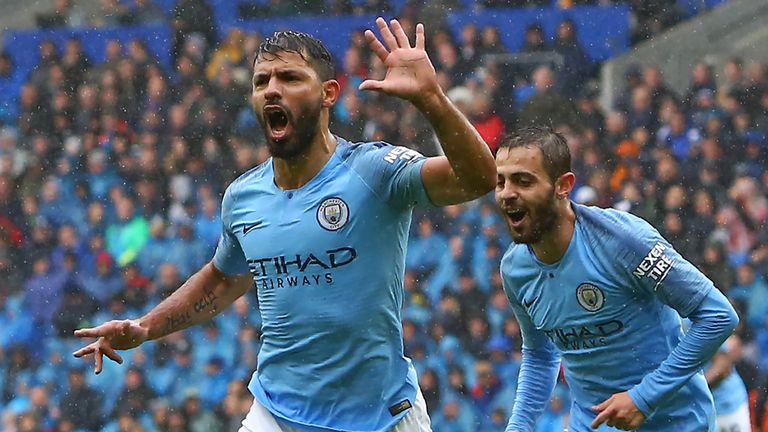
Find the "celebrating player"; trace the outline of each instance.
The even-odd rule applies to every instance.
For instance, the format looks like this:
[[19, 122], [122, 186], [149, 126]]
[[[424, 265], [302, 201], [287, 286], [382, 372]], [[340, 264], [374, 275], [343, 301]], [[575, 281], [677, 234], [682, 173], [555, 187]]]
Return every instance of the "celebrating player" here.
[[[716, 429], [712, 397], [700, 369], [735, 328], [738, 319], [734, 310], [713, 283], [676, 252], [654, 228], [641, 219], [625, 212], [578, 205], [568, 200], [576, 179], [570, 169], [570, 152], [563, 136], [549, 129], [533, 127], [504, 139], [496, 156], [497, 174], [496, 199], [514, 239], [501, 264], [503, 285], [522, 330], [524, 348], [516, 399], [506, 431], [530, 432], [547, 402], [556, 380], [562, 358], [573, 401], [569, 431], [578, 432], [592, 429], [697, 432]], [[692, 321], [691, 329], [683, 336], [680, 315]]]
[[226, 189], [222, 206], [223, 234], [213, 259], [156, 308], [137, 320], [111, 321], [94, 328], [77, 330], [76, 336], [99, 338], [75, 353], [76, 357], [94, 353], [97, 373], [102, 369], [102, 355], [120, 363], [116, 350], [128, 349], [212, 318], [253, 286], [257, 287], [263, 334], [258, 366], [249, 386], [256, 399], [240, 431], [264, 432], [301, 430], [324, 431], [430, 431], [425, 404], [417, 385], [415, 369], [403, 354], [400, 314], [403, 292], [404, 256], [413, 205], [417, 203], [443, 205], [471, 200], [492, 190], [495, 164], [486, 144], [439, 88], [436, 73], [425, 51], [424, 27], [417, 24], [414, 48], [398, 21], [377, 21], [383, 43], [370, 31], [365, 32], [372, 51], [388, 66], [384, 80], [365, 80], [359, 87], [410, 100], [432, 124], [446, 157], [425, 158], [413, 150], [380, 142], [353, 144], [329, 131], [329, 112], [341, 93], [330, 54], [321, 42], [304, 33], [279, 32], [262, 43], [254, 64], [252, 105], [264, 129], [272, 159], [240, 176]]

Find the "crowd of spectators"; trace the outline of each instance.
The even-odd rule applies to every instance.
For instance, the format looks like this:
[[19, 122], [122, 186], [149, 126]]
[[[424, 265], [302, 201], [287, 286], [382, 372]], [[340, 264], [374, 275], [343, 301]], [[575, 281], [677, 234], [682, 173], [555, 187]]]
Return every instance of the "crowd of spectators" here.
[[[127, 353], [124, 366], [107, 362], [101, 375], [92, 374], [92, 366], [70, 356], [81, 343], [72, 337], [73, 329], [113, 319], [139, 316], [165, 297], [212, 256], [220, 231], [219, 203], [224, 188], [233, 178], [268, 158], [261, 130], [248, 103], [251, 61], [262, 36], [234, 30], [217, 45], [212, 36], [195, 30], [200, 12], [178, 8], [173, 70], [164, 70], [138, 39], [123, 46], [117, 40], [107, 42], [106, 63], [96, 64], [86, 57], [77, 38], [61, 47], [41, 42], [38, 66], [22, 85], [17, 104], [0, 119], [0, 346], [0, 429], [7, 431], [191, 431], [236, 430], [252, 403], [246, 384], [256, 367], [260, 324], [255, 289], [209, 323], [167, 337]], [[466, 25], [457, 41], [445, 28], [429, 32], [428, 48], [443, 87], [494, 150], [503, 134], [519, 125], [550, 123], [568, 138], [578, 181], [574, 201], [630, 211], [652, 222], [681, 253], [699, 267], [734, 302], [743, 318], [738, 333], [744, 347], [739, 369], [754, 397], [755, 421], [762, 421], [768, 353], [768, 216], [766, 147], [768, 131], [768, 79], [764, 65], [733, 58], [720, 70], [702, 62], [692, 69], [690, 90], [680, 94], [667, 87], [659, 69], [651, 65], [632, 67], [626, 75], [626, 88], [610, 111], [598, 107], [595, 87], [586, 84], [593, 73], [569, 21], [563, 21], [552, 44], [543, 38], [537, 25], [526, 31], [524, 51], [555, 50], [570, 59], [561, 70], [545, 63], [510, 72], [504, 65], [480, 62], [481, 54], [506, 52], [496, 29]], [[407, 253], [403, 322], [405, 350], [416, 366], [435, 432], [503, 431], [513, 403], [521, 345], [519, 330], [501, 287], [497, 264], [510, 241], [491, 195], [470, 204], [416, 211]], [[356, 90], [361, 80], [382, 75], [383, 65], [368, 49], [361, 33], [354, 33], [337, 72], [344, 93], [333, 111], [332, 131], [350, 140], [383, 140], [415, 148], [430, 156], [440, 150], [419, 112], [405, 102]], [[562, 431], [569, 404], [564, 381], [557, 388], [536, 432]], [[0, 74], [13, 67], [13, 59], [0, 56]], [[151, 10], [151, 1], [136, 1]], [[406, 16], [404, 28], [414, 28]]]

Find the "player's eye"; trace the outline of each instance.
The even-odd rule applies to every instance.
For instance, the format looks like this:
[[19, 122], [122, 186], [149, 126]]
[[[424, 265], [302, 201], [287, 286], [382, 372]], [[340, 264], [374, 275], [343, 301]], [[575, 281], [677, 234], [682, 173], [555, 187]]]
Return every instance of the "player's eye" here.
[[254, 77], [253, 82], [254, 87], [260, 87], [266, 84], [266, 83], [268, 79], [266, 76], [256, 76], [258, 77]]

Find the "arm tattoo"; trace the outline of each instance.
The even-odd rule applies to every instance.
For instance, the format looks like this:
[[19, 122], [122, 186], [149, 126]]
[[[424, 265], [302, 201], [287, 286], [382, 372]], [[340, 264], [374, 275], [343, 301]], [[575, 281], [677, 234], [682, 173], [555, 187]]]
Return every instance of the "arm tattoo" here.
[[204, 292], [203, 296], [198, 299], [194, 304], [193, 308], [195, 313], [199, 313], [211, 306], [212, 308], [211, 314], [216, 312], [216, 306], [214, 302], [218, 298], [215, 293], [213, 289], [208, 289], [204, 288]]
[[191, 317], [189, 311], [184, 311], [186, 312], [175, 314], [170, 314], [166, 319], [166, 333], [169, 334], [174, 332], [182, 326], [191, 320]]

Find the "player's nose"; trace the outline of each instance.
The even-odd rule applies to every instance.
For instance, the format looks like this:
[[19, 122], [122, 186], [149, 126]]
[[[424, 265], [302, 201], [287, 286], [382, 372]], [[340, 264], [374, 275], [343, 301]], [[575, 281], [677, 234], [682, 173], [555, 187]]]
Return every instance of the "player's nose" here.
[[280, 99], [282, 92], [282, 87], [277, 77], [272, 76], [268, 81], [264, 91], [264, 96], [267, 101]]
[[504, 187], [496, 190], [497, 198], [501, 201], [513, 201], [520, 197], [517, 188], [510, 182], [505, 182]]

